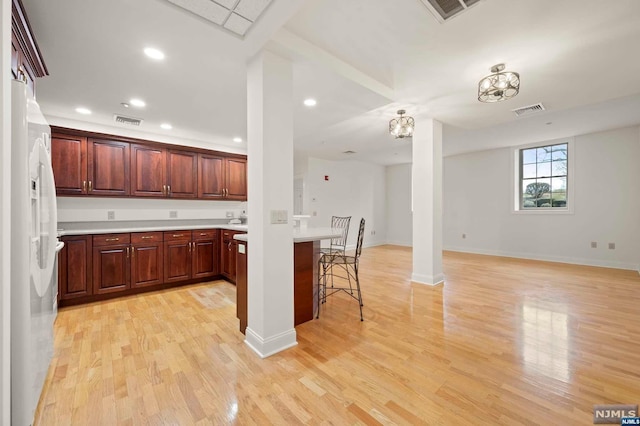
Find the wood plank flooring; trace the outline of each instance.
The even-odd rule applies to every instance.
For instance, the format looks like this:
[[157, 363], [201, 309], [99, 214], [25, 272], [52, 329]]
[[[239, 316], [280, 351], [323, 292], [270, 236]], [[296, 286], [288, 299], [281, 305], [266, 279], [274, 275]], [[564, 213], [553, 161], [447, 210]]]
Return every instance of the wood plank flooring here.
[[360, 323], [357, 302], [342, 294], [331, 296], [322, 308], [320, 318], [297, 327], [298, 346], [261, 361], [244, 343], [235, 316], [235, 287], [223, 281], [208, 283], [60, 310], [56, 324], [55, 353], [36, 418], [36, 425], [81, 425], [336, 424], [517, 425], [592, 424], [592, 405], [610, 403], [640, 404], [639, 277], [636, 272], [446, 252], [444, 258], [445, 286], [431, 287], [410, 283], [411, 250], [399, 247], [384, 246], [365, 249], [360, 262], [365, 321]]

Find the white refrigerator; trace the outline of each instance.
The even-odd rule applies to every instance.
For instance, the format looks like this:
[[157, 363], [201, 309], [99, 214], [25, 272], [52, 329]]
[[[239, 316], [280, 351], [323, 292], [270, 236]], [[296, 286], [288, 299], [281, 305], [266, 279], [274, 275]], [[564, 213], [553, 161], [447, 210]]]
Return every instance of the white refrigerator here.
[[26, 84], [15, 79], [12, 83], [12, 144], [11, 185], [11, 398], [11, 425], [24, 426], [32, 424], [46, 374], [53, 355], [53, 323], [57, 314], [57, 253], [62, 247], [57, 238], [57, 221], [56, 196], [50, 150], [50, 128], [33, 97], [27, 94]]

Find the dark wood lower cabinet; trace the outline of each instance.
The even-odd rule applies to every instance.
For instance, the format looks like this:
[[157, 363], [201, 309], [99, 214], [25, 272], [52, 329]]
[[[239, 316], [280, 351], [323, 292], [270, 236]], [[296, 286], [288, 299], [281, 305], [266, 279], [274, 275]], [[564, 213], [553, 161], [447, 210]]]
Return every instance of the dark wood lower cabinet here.
[[131, 249], [129, 244], [122, 244], [110, 246], [103, 246], [95, 247], [94, 243], [93, 254], [93, 287], [95, 295], [125, 290], [130, 288], [130, 263], [129, 258]]
[[228, 231], [226, 230], [222, 232], [221, 255], [221, 274], [231, 282], [236, 283], [237, 266], [236, 262], [237, 240], [234, 240], [234, 235], [241, 232], [233, 231]]
[[[204, 229], [193, 231], [148, 232], [118, 234], [85, 235], [61, 237], [65, 245], [58, 257], [59, 265], [58, 275], [59, 281], [58, 299], [60, 306], [83, 303], [177, 285], [200, 282], [210, 278], [219, 278], [221, 273], [220, 260], [220, 229]], [[235, 256], [234, 254], [233, 271], [233, 278], [235, 281]]]
[[82, 235], [80, 236], [72, 236], [60, 238], [65, 245], [58, 255], [59, 287], [58, 300], [67, 300], [85, 297], [93, 294], [92, 281], [92, 236]]

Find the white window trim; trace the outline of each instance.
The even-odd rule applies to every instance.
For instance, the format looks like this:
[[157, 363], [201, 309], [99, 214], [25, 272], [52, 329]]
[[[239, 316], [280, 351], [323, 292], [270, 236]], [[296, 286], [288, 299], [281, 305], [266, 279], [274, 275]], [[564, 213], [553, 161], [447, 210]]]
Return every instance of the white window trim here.
[[[512, 148], [511, 177], [511, 213], [521, 215], [541, 215], [574, 214], [575, 198], [575, 158], [576, 154], [575, 145], [575, 141], [573, 137], [569, 137], [517, 146]], [[530, 148], [560, 144], [567, 143], [568, 168], [567, 181], [567, 208], [547, 208], [525, 209], [520, 209], [520, 150]]]

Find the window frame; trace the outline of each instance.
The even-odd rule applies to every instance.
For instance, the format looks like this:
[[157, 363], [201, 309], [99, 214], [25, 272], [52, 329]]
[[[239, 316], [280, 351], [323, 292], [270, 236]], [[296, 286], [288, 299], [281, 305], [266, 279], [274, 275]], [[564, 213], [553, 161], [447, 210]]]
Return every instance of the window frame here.
[[[575, 142], [573, 137], [538, 142], [514, 147], [512, 148], [512, 162], [511, 173], [512, 188], [511, 211], [515, 214], [533, 215], [540, 214], [574, 214], [575, 201], [574, 197], [575, 191], [575, 181], [574, 177], [575, 169]], [[545, 147], [567, 143], [567, 168], [566, 201], [566, 207], [538, 207], [533, 209], [529, 208], [526, 209], [522, 207], [522, 178], [523, 170], [521, 156], [521, 152], [526, 149]]]

